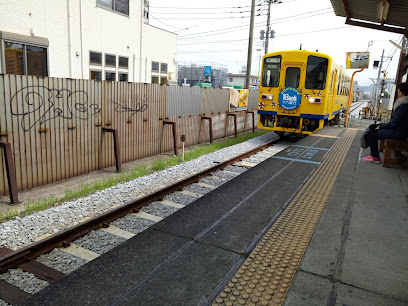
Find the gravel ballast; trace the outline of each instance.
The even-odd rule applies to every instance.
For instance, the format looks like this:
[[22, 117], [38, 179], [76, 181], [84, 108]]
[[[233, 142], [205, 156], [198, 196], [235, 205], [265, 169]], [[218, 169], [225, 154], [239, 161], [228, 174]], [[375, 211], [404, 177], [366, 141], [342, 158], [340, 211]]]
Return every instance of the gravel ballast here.
[[[35, 213], [23, 218], [18, 217], [14, 220], [0, 224], [0, 247], [5, 247], [17, 250], [34, 242], [41, 236], [53, 234], [77, 224], [84, 218], [91, 218], [111, 209], [116, 205], [127, 203], [142, 194], [147, 194], [166, 185], [174, 184], [177, 180], [190, 176], [193, 172], [198, 172], [213, 166], [215, 162], [221, 162], [260, 146], [278, 138], [274, 131], [236, 145], [231, 146], [182, 164], [121, 184], [117, 185], [83, 198], [67, 202], [47, 210]], [[197, 199], [181, 193], [175, 193], [164, 198], [174, 202], [186, 205]], [[214, 175], [218, 177], [217, 181], [229, 180], [239, 174], [217, 171]], [[268, 150], [278, 152], [286, 147], [278, 144]], [[241, 167], [231, 167], [227, 171], [246, 171]], [[202, 182], [212, 181], [210, 177]]]

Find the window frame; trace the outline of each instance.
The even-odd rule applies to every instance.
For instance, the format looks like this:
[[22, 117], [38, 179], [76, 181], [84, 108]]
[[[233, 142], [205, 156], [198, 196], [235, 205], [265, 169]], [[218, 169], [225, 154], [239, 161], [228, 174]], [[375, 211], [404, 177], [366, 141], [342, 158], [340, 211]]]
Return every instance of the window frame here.
[[[118, 71], [118, 74], [117, 81], [122, 82], [129, 82], [128, 76], [130, 75], [126, 72], [122, 72]], [[121, 81], [120, 78], [121, 75], [126, 75], [126, 81]]]
[[[118, 55], [118, 62], [117, 60], [118, 68], [119, 68], [128, 70], [129, 68], [129, 57], [123, 56]], [[127, 59], [127, 66], [123, 66], [120, 64], [120, 60], [121, 58], [123, 59]]]
[[[160, 73], [167, 74], [168, 70], [168, 64], [166, 63], [160, 63]], [[162, 68], [164, 64], [166, 67], [166, 71], [165, 69], [164, 73]]]
[[[108, 53], [104, 53], [104, 65], [105, 67], [114, 68], [116, 69], [117, 67], [117, 56], [113, 54]], [[107, 64], [107, 56], [111, 56], [114, 57], [114, 64]]]
[[[102, 66], [103, 60], [103, 52], [89, 50], [89, 65], [96, 66]], [[91, 53], [98, 54], [100, 54], [101, 58], [101, 62], [99, 63], [91, 62]]]
[[[113, 82], [117, 81], [116, 71], [110, 70], [104, 70], [104, 75], [105, 79], [104, 80], [108, 82]], [[114, 80], [107, 80], [106, 75], [108, 73], [110, 73], [114, 75]]]
[[50, 68], [49, 65], [49, 44], [47, 39], [39, 38], [33, 38], [18, 34], [9, 33], [0, 31], [0, 58], [1, 64], [0, 68], [0, 73], [5, 74], [7, 73], [6, 68], [5, 44], [8, 43], [18, 44], [22, 45], [23, 53], [23, 75], [28, 75], [27, 54], [26, 45], [30, 46], [42, 48], [46, 50], [46, 54], [45, 58], [46, 60], [45, 64], [46, 66], [45, 71], [46, 75], [37, 75], [43, 77], [49, 77]]
[[[160, 71], [160, 62], [154, 61], [152, 61], [151, 64], [151, 72], [154, 73], [159, 73]], [[154, 70], [153, 68], [153, 64], [157, 64], [158, 68], [157, 66], [157, 70]]]
[[129, 18], [130, 16], [130, 0], [129, 0], [128, 7], [128, 14], [126, 14], [116, 10], [116, 1], [118, 0], [112, 0], [113, 4], [113, 9], [107, 7], [102, 5], [98, 4], [98, 0], [96, 0], [95, 3], [96, 3], [96, 7], [104, 9], [118, 14]]
[[[89, 80], [100, 81], [102, 81], [103, 73], [102, 69], [92, 69], [92, 67], [89, 71]], [[101, 74], [101, 78], [99, 79], [92, 79], [91, 76], [92, 72], [99, 72]]]
[[[305, 89], [318, 90], [325, 90], [327, 87], [327, 81], [329, 72], [330, 60], [326, 57], [311, 55], [310, 54], [307, 58], [306, 66], [305, 83], [304, 85]], [[322, 67], [325, 68], [325, 71], [318, 69], [320, 70], [314, 71], [314, 70], [320, 67], [323, 63], [326, 65]], [[318, 81], [322, 81], [322, 87], [320, 88], [316, 85], [318, 85]], [[317, 65], [315, 64], [317, 63], [312, 63], [312, 61], [316, 61], [318, 58], [320, 61]], [[316, 65], [314, 69], [309, 70], [309, 68], [314, 64]], [[324, 71], [324, 77], [320, 78], [319, 74], [323, 73]]]
[[[271, 88], [277, 88], [280, 86], [280, 82], [282, 66], [282, 57], [281, 55], [277, 55], [275, 56], [271, 56], [264, 59], [262, 66], [262, 70], [261, 81], [262, 87]], [[271, 58], [279, 58], [279, 66], [276, 71], [278, 71], [277, 80], [277, 84], [275, 87], [273, 83], [272, 86], [267, 86], [270, 85], [271, 81], [270, 80], [269, 84], [266, 83], [265, 70], [265, 64], [269, 64], [267, 62], [267, 60]], [[269, 76], [272, 78], [272, 75]]]

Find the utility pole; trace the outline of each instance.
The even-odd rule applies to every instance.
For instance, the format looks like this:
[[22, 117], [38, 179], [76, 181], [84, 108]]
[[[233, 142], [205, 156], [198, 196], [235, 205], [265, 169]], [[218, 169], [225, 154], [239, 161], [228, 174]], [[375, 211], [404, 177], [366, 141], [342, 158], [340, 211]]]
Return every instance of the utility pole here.
[[252, 0], [251, 12], [250, 25], [249, 41], [248, 50], [247, 67], [246, 76], [245, 87], [246, 89], [250, 89], [250, 82], [251, 70], [252, 54], [253, 34], [254, 23], [255, 7], [255, 0]]
[[270, 33], [270, 12], [272, 0], [269, 0], [268, 2], [268, 6], [267, 23], [266, 39], [265, 44], [265, 54], [269, 53], [268, 52], [268, 45]]
[[378, 108], [380, 101], [379, 103], [379, 98], [381, 98], [382, 97], [378, 97], [378, 89], [380, 80], [380, 76], [383, 62], [384, 52], [385, 50], [383, 49], [380, 63], [379, 68], [379, 70], [376, 84], [375, 97], [375, 105], [373, 105], [373, 109], [374, 111], [377, 107]]

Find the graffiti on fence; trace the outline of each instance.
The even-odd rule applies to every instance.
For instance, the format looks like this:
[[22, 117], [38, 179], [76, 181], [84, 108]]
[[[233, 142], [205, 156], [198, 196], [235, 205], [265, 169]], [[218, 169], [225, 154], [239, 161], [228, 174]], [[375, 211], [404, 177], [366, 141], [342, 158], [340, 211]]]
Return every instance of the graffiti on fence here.
[[130, 113], [130, 117], [134, 115], [138, 112], [144, 112], [148, 109], [147, 100], [146, 94], [141, 102], [137, 102], [137, 98], [134, 105], [129, 106], [123, 105], [119, 103], [113, 101], [113, 103], [115, 106], [115, 111], [120, 112], [126, 112]]
[[[82, 90], [72, 92], [68, 89], [58, 89], [48, 88], [44, 86], [28, 86], [21, 89], [14, 94], [10, 101], [11, 113], [15, 116], [21, 116], [21, 128], [25, 131], [29, 131], [38, 123], [42, 124], [46, 122], [59, 117], [65, 119], [76, 119], [87, 120], [90, 116], [94, 116], [100, 114], [101, 110], [100, 106], [96, 104], [88, 104], [88, 94]], [[18, 102], [22, 100], [23, 104]]]

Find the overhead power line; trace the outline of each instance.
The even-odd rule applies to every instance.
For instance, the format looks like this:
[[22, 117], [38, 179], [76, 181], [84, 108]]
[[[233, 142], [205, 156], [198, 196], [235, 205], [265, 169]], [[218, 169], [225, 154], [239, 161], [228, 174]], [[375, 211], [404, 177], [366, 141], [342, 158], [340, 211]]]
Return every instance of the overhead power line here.
[[[202, 32], [191, 34], [187, 34], [179, 37], [179, 39], [183, 39], [188, 37], [190, 36], [199, 37], [210, 36], [209, 33], [220, 32], [222, 31], [223, 33], [232, 32], [236, 31], [237, 29], [248, 28], [248, 25], [243, 25], [245, 26], [240, 26], [236, 27], [232, 30], [231, 27], [221, 29], [210, 31]], [[309, 14], [313, 14], [317, 12], [322, 11], [329, 9], [331, 10], [331, 8], [324, 8], [326, 9], [316, 10], [318, 11], [308, 12], [304, 13], [285, 17], [274, 19], [276, 21], [282, 20], [295, 17], [302, 16]], [[257, 25], [265, 24], [265, 22], [267, 21], [263, 21], [259, 23], [254, 24]], [[203, 34], [202, 36], [198, 36], [196, 35], [201, 35], [199, 34]], [[303, 18], [308, 18], [306, 17], [305, 17]]]

